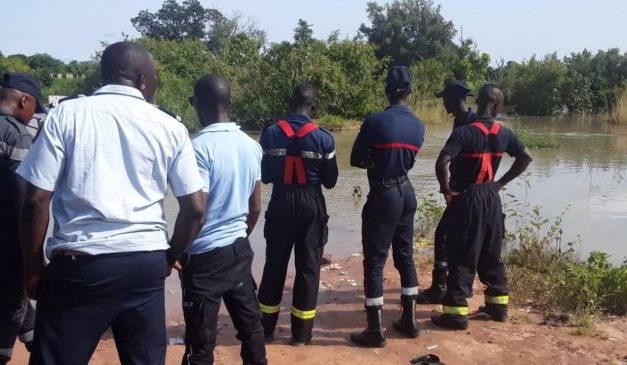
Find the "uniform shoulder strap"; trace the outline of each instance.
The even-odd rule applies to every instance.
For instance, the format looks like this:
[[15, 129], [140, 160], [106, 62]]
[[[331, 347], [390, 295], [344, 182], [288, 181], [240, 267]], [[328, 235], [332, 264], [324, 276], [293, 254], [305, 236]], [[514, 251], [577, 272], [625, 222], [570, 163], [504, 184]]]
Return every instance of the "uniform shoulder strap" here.
[[288, 138], [292, 138], [295, 134], [294, 130], [293, 129], [289, 123], [285, 120], [280, 120], [276, 123], [279, 127], [284, 133]]
[[470, 124], [472, 126], [479, 129], [484, 135], [488, 135], [490, 132], [486, 126], [482, 123], [478, 121], [477, 121]]
[[304, 137], [315, 130], [318, 129], [318, 125], [313, 122], [309, 122], [306, 124], [300, 129], [298, 131], [296, 134], [297, 137], [302, 138]]
[[493, 135], [497, 135], [500, 131], [502, 126], [500, 123], [495, 121], [492, 126], [489, 132], [489, 134]]

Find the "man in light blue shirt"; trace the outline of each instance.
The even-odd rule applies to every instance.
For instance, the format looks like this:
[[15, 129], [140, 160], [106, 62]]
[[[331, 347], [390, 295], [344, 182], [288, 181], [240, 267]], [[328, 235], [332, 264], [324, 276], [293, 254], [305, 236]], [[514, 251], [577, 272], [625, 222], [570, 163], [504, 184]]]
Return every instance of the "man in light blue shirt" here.
[[[34, 346], [30, 364], [87, 364], [103, 333], [111, 327], [122, 365], [157, 365], [165, 363], [166, 341], [164, 297], [164, 279], [201, 227], [204, 210], [201, 178], [195, 167], [194, 154], [186, 127], [149, 103], [157, 87], [156, 66], [151, 54], [138, 43], [120, 42], [108, 46], [102, 55], [101, 70], [104, 85], [91, 96], [64, 102], [50, 113], [39, 136], [17, 171], [28, 183], [20, 220], [26, 291], [31, 298], [38, 299]], [[170, 242], [162, 205], [169, 186], [179, 202], [180, 210]], [[51, 263], [44, 269], [43, 244], [49, 219], [49, 207], [51, 200], [54, 228], [45, 251]]]
[[259, 144], [248, 136], [234, 123], [230, 122], [228, 113], [231, 101], [230, 83], [222, 77], [215, 75], [206, 75], [197, 81], [190, 102], [195, 108], [200, 122], [204, 127], [193, 140], [198, 167], [204, 183], [203, 192], [207, 194], [206, 223], [182, 259], [183, 310], [186, 323], [186, 349], [182, 364], [213, 364], [217, 330], [218, 312], [223, 298], [242, 343], [241, 357], [245, 365], [260, 365], [267, 364], [261, 315], [256, 299], [256, 287], [251, 272], [253, 253], [248, 238], [256, 223], [260, 213], [260, 190], [262, 150]]

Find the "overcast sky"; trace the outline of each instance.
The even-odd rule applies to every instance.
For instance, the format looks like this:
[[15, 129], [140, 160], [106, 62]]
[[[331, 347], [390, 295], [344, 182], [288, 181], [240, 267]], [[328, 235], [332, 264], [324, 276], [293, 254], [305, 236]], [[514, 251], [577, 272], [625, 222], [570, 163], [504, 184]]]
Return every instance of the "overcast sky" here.
[[[534, 54], [541, 55], [556, 51], [561, 56], [587, 48], [593, 51], [615, 47], [627, 52], [627, 1], [623, 0], [492, 0], [436, 0], [442, 7], [443, 16], [453, 21], [458, 30], [462, 29], [465, 37], [475, 39], [481, 51], [491, 54], [493, 61], [501, 59], [521, 61]], [[19, 53], [27, 54], [48, 53], [65, 61], [76, 59], [87, 60], [103, 41], [110, 42], [122, 39], [122, 33], [137, 35], [129, 20], [143, 9], [157, 10], [161, 5], [163, 0], [0, 0], [3, 12], [2, 29], [0, 37], [0, 50], [5, 55]], [[305, 1], [283, 0], [199, 0], [207, 7], [216, 7], [228, 15], [238, 12], [256, 22], [258, 27], [266, 31], [270, 41], [290, 40], [299, 17], [313, 24], [316, 37], [325, 38], [334, 30], [339, 30], [341, 35], [354, 36], [360, 24], [367, 21], [365, 9], [367, 1], [353, 0], [327, 0]]]

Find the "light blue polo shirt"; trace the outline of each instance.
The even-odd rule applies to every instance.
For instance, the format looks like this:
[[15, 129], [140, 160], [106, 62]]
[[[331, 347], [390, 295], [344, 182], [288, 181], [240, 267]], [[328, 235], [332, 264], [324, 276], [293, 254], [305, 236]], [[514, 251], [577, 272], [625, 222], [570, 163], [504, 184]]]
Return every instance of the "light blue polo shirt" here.
[[249, 199], [254, 189], [256, 182], [261, 179], [261, 168], [262, 150], [259, 144], [242, 131], [235, 123], [216, 123], [206, 127], [200, 131], [192, 141], [200, 174], [204, 182], [203, 191], [208, 193], [206, 216], [206, 222], [197, 237], [186, 251], [189, 254], [199, 254], [232, 244], [238, 238], [246, 237], [247, 226], [246, 222], [249, 211]]

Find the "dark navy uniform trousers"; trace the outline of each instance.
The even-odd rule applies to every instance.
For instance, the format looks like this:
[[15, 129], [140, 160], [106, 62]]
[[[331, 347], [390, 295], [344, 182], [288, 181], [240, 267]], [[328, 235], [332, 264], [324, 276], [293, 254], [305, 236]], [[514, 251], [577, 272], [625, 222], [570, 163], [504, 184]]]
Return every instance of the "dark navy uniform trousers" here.
[[204, 253], [182, 257], [183, 269], [180, 275], [183, 289], [183, 308], [186, 325], [186, 350], [182, 364], [213, 365], [218, 327], [218, 318], [220, 305], [223, 300], [238, 333], [236, 337], [242, 341], [241, 354], [244, 365], [267, 365], [263, 328], [261, 324], [261, 315], [256, 297], [256, 287], [251, 271], [254, 254], [247, 238], [239, 238], [233, 244], [215, 249]]
[[18, 336], [21, 341], [26, 343], [32, 341], [33, 335], [35, 316], [35, 312], [26, 295], [23, 287], [22, 266], [21, 256], [19, 253], [19, 247], [11, 247], [2, 242], [0, 250], [0, 277], [2, 281], [0, 285], [0, 364], [11, 358], [13, 346]]
[[447, 220], [451, 225], [447, 230], [448, 239], [446, 245], [449, 264], [449, 274], [447, 278], [447, 289], [443, 302], [443, 309], [444, 313], [464, 316], [468, 314], [468, 307], [466, 299], [472, 292], [472, 287], [475, 276], [478, 272], [480, 281], [487, 286], [485, 293], [486, 303], [499, 304], [507, 304], [507, 287], [505, 267], [501, 257], [504, 229], [504, 220], [500, 197], [494, 183], [485, 183], [477, 185], [472, 185], [453, 201], [449, 209], [449, 216]]
[[375, 183], [371, 180], [368, 198], [362, 213], [362, 241], [364, 257], [364, 283], [367, 306], [379, 306], [383, 304], [383, 270], [391, 245], [393, 253], [394, 264], [401, 277], [401, 295], [416, 295], [418, 283], [413, 255], [413, 240], [414, 218], [417, 205], [414, 189], [410, 181], [406, 180], [399, 184], [385, 185], [381, 183]]
[[316, 311], [320, 272], [320, 262], [328, 235], [326, 205], [320, 186], [309, 186], [311, 187], [275, 188], [267, 211], [264, 232], [267, 241], [265, 266], [259, 292], [259, 301], [264, 317], [264, 326], [267, 333], [273, 333], [277, 320], [289, 262], [292, 250], [294, 248], [296, 274], [294, 283], [291, 316], [292, 339], [305, 342], [310, 340]]
[[164, 364], [167, 341], [165, 323], [164, 296], [164, 282], [167, 262], [164, 251], [70, 256], [56, 255], [45, 271], [39, 291], [34, 343], [31, 364], [54, 365], [84, 365], [88, 363], [103, 333], [111, 326], [121, 364], [154, 365]]

